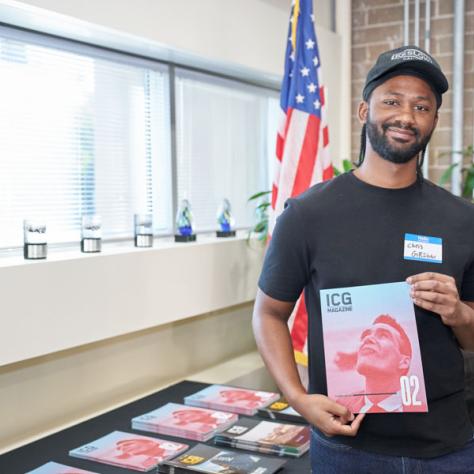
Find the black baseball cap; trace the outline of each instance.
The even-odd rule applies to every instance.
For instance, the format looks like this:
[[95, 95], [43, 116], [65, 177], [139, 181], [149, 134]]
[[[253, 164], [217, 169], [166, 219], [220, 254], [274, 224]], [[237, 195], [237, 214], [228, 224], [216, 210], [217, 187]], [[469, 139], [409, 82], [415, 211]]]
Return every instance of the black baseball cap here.
[[412, 75], [420, 78], [429, 84], [435, 94], [439, 107], [442, 101], [441, 96], [448, 90], [449, 86], [447, 79], [442, 71], [440, 66], [434, 58], [424, 50], [415, 46], [404, 46], [399, 48], [384, 52], [378, 58], [375, 64], [369, 71], [363, 91], [363, 98], [366, 102], [374, 89], [390, 78], [399, 75]]

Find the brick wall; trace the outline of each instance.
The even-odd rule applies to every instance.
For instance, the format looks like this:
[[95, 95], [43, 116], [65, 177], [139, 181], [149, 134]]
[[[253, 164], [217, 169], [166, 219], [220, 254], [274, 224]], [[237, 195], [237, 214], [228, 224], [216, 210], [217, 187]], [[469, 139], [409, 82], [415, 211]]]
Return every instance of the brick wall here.
[[[403, 0], [352, 0], [352, 160], [357, 159], [360, 143], [360, 125], [357, 119], [356, 113], [366, 75], [371, 66], [382, 51], [398, 47], [403, 45], [403, 20], [404, 4]], [[439, 62], [451, 85], [453, 73], [453, 0], [431, 0], [431, 53]], [[473, 124], [474, 78], [474, 0], [465, 0], [465, 18], [464, 89], [464, 147], [474, 142]], [[450, 157], [442, 154], [451, 150], [452, 91], [448, 91], [444, 96], [437, 128], [433, 135], [430, 146], [430, 159], [429, 178], [436, 183], [450, 161]], [[425, 1], [420, 1], [420, 46], [424, 47], [425, 9]], [[410, 43], [413, 43], [413, 25], [414, 9], [412, 0], [411, 5]]]

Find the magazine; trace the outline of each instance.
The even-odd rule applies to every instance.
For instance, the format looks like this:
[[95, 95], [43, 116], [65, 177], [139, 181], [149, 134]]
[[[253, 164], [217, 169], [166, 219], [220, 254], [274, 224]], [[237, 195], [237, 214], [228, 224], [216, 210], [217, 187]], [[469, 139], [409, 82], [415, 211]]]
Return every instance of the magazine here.
[[226, 429], [238, 420], [238, 416], [236, 414], [173, 403], [169, 403], [157, 409], [145, 414], [132, 419], [132, 428], [147, 431], [201, 441], [206, 441], [211, 438], [218, 432]]
[[353, 413], [380, 413], [427, 412], [428, 410], [414, 307], [410, 294], [410, 286], [405, 282], [320, 290], [321, 307], [328, 396], [332, 399], [345, 406]]
[[264, 421], [247, 418], [241, 418], [236, 424], [216, 436], [215, 440], [215, 444], [253, 450], [283, 456], [299, 457], [309, 450], [310, 438], [310, 430], [308, 426], [298, 424], [280, 423], [272, 421]]
[[145, 472], [154, 468], [161, 462], [167, 459], [177, 456], [190, 447], [188, 445], [146, 436], [137, 435], [137, 434], [115, 431], [105, 436], [76, 449], [70, 450], [69, 455], [71, 456], [135, 470]]
[[185, 404], [195, 406], [220, 410], [246, 415], [252, 415], [256, 414], [257, 410], [281, 398], [278, 393], [253, 390], [236, 387], [220, 385], [212, 385], [192, 395], [185, 397]]
[[88, 471], [81, 469], [61, 464], [54, 462], [49, 462], [25, 474], [97, 474], [96, 472]]
[[259, 416], [272, 419], [282, 420], [295, 422], [306, 423], [306, 421], [297, 411], [292, 408], [284, 398], [280, 398], [280, 399], [274, 402], [269, 405], [258, 410], [257, 413]]
[[231, 450], [213, 447], [208, 445], [198, 444], [186, 453], [173, 460], [166, 461], [158, 467], [159, 472], [163, 474], [176, 474], [192, 472], [196, 472], [212, 474], [216, 473], [229, 474], [272, 474], [280, 470], [286, 462], [276, 458], [265, 458], [258, 455], [249, 454]]

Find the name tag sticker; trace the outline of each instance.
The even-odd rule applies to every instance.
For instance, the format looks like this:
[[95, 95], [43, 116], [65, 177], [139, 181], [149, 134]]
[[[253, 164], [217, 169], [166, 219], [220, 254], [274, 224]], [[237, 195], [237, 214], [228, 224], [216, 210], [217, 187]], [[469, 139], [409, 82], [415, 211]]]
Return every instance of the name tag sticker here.
[[404, 243], [404, 259], [409, 260], [414, 260], [423, 262], [438, 263], [438, 264], [442, 263], [442, 239], [437, 237], [424, 236], [406, 233]]

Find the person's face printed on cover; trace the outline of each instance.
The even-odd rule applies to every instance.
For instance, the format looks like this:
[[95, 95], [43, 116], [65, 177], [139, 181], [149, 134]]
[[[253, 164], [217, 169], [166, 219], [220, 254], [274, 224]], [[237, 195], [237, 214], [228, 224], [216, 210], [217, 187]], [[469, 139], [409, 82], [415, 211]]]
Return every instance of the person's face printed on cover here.
[[253, 402], [260, 402], [262, 399], [255, 394], [239, 390], [221, 390], [220, 395], [229, 403], [233, 403], [242, 401], [246, 401], [250, 403]]
[[141, 455], [152, 457], [160, 457], [165, 456], [166, 450], [162, 448], [159, 444], [151, 440], [141, 439], [129, 439], [125, 440], [119, 441], [116, 444], [116, 449], [122, 453], [116, 457], [119, 459], [126, 459], [130, 458], [134, 456]]
[[410, 365], [411, 355], [411, 345], [407, 336], [404, 330], [394, 319], [387, 315], [382, 315], [375, 320], [372, 326], [363, 331], [360, 338], [360, 343], [357, 355], [356, 370], [367, 378], [376, 378], [380, 377], [384, 378], [391, 374], [398, 379], [401, 375], [405, 375], [408, 371]]
[[216, 419], [210, 414], [203, 412], [199, 410], [189, 409], [191, 410], [177, 410], [172, 413], [173, 416], [176, 420], [176, 425], [186, 425], [192, 423], [198, 423], [212, 425], [216, 425]]

